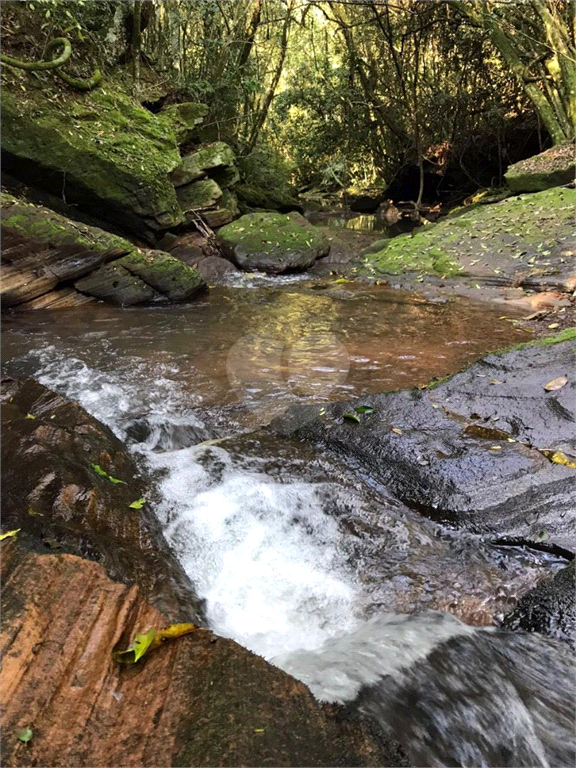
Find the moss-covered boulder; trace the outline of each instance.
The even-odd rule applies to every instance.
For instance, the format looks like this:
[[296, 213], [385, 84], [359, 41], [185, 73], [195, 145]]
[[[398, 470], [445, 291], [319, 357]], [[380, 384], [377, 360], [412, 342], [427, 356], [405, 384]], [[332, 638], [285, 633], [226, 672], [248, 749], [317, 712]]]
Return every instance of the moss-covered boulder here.
[[59, 94], [49, 97], [44, 91], [29, 89], [18, 94], [2, 89], [2, 129], [1, 140], [3, 168], [14, 176], [40, 188], [53, 192], [104, 220], [112, 221], [153, 242], [155, 232], [179, 225], [184, 221], [169, 175], [181, 162], [177, 141], [170, 121], [160, 115], [154, 115], [128, 96], [103, 87], [86, 94]]
[[565, 254], [566, 248], [564, 242], [573, 232], [574, 205], [576, 201], [575, 190], [558, 187], [532, 194], [507, 198], [497, 203], [488, 205], [478, 204], [455, 211], [437, 223], [425, 225], [412, 233], [376, 242], [377, 252], [365, 252], [358, 270], [360, 274], [367, 276], [413, 272], [444, 276], [451, 276], [461, 273], [471, 275], [478, 279], [503, 280], [527, 279], [532, 275], [541, 279], [547, 275], [554, 275], [559, 284], [563, 283], [573, 268]]
[[208, 112], [208, 108], [205, 104], [193, 102], [184, 102], [166, 107], [161, 111], [160, 116], [172, 126], [178, 145], [183, 144], [192, 138], [196, 131], [196, 127], [202, 123], [204, 118]]
[[183, 301], [191, 298], [206, 288], [205, 284], [199, 273], [175, 257], [161, 251], [134, 251], [116, 262], [133, 275], [138, 277], [165, 297], [171, 301]]
[[216, 208], [212, 210], [204, 211], [202, 215], [204, 219], [213, 229], [229, 223], [235, 219], [239, 214], [238, 203], [236, 195], [228, 189], [223, 189], [221, 197]]
[[292, 194], [286, 191], [271, 187], [265, 188], [256, 184], [244, 183], [236, 185], [236, 190], [239, 200], [241, 208], [247, 212], [251, 209], [276, 210], [283, 213], [294, 211], [303, 212], [303, 208], [295, 194]]
[[574, 180], [575, 174], [575, 158], [573, 142], [553, 147], [539, 154], [521, 161], [509, 167], [505, 175], [505, 179], [511, 191], [515, 193], [540, 191], [553, 187], [567, 184]]
[[330, 245], [324, 234], [310, 224], [304, 217], [297, 213], [283, 214], [266, 212], [247, 214], [220, 229], [218, 233], [218, 239], [224, 254], [242, 268], [249, 271], [258, 270], [273, 274], [277, 274], [288, 271], [302, 271], [312, 266], [317, 259], [327, 255], [330, 249]]
[[222, 196], [222, 191], [216, 182], [213, 179], [205, 178], [177, 188], [177, 194], [179, 203], [184, 213], [190, 212], [201, 211], [213, 207]]
[[4, 309], [17, 306], [21, 308], [65, 308], [85, 303], [87, 296], [124, 306], [155, 301], [181, 301], [191, 298], [206, 286], [197, 271], [168, 253], [137, 248], [128, 241], [97, 228], [75, 222], [46, 208], [18, 200], [10, 195], [2, 194], [2, 257], [0, 265], [1, 284], [0, 293]]
[[229, 168], [234, 165], [235, 156], [231, 147], [224, 142], [219, 141], [211, 143], [184, 156], [181, 163], [171, 175], [171, 179], [175, 186], [179, 187], [206, 176], [207, 172], [214, 169]]

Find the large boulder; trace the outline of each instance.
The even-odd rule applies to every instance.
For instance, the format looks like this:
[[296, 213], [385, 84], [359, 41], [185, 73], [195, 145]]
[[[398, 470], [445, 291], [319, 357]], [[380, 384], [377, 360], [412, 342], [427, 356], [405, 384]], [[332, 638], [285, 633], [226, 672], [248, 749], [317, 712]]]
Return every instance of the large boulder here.
[[178, 144], [180, 145], [185, 143], [194, 137], [198, 126], [202, 123], [209, 110], [207, 105], [201, 103], [191, 102], [184, 102], [164, 107], [159, 116], [170, 124], [173, 130]]
[[573, 559], [569, 566], [557, 572], [553, 578], [547, 578], [522, 598], [511, 613], [506, 616], [503, 622], [503, 627], [507, 629], [533, 631], [548, 635], [558, 640], [568, 643], [572, 648], [576, 648], [576, 595], [575, 562]]
[[549, 188], [566, 184], [574, 181], [575, 173], [575, 158], [573, 141], [562, 145], [555, 146], [539, 154], [521, 161], [510, 166], [504, 176], [510, 190], [515, 193], [528, 192], [538, 192]]
[[160, 115], [154, 115], [128, 96], [103, 87], [86, 94], [67, 94], [66, 98], [50, 99], [43, 90], [27, 89], [18, 95], [4, 88], [2, 95], [2, 131], [1, 140], [3, 168], [17, 178], [60, 195], [65, 194], [68, 203], [74, 203], [102, 220], [112, 221], [150, 241], [154, 240], [156, 232], [180, 225], [184, 220], [169, 175], [181, 162], [177, 142], [171, 122]]
[[[573, 370], [575, 344], [573, 340], [547, 345], [540, 345], [488, 357], [436, 387], [426, 390], [403, 391], [365, 397], [360, 402], [295, 407], [272, 423], [274, 430], [326, 445], [358, 463], [364, 471], [409, 506], [433, 518], [475, 532], [488, 533], [507, 543], [531, 543], [576, 552], [576, 521], [574, 513], [576, 496], [575, 380]], [[362, 405], [374, 410], [357, 414], [354, 407]], [[554, 380], [560, 387], [549, 391], [543, 387]]]
[[291, 271], [302, 271], [312, 266], [317, 259], [327, 255], [331, 247], [325, 235], [312, 225], [299, 213], [283, 214], [266, 212], [247, 214], [220, 229], [218, 233], [218, 240], [224, 254], [244, 270], [250, 271], [257, 270], [273, 274]]
[[206, 287], [199, 273], [178, 259], [163, 252], [136, 248], [132, 243], [98, 228], [75, 222], [46, 208], [25, 202], [2, 193], [2, 255], [0, 269], [2, 280], [0, 291], [3, 308], [18, 306], [22, 309], [47, 308], [62, 308], [81, 305], [92, 297], [123, 306], [149, 302], [180, 301], [190, 299]]

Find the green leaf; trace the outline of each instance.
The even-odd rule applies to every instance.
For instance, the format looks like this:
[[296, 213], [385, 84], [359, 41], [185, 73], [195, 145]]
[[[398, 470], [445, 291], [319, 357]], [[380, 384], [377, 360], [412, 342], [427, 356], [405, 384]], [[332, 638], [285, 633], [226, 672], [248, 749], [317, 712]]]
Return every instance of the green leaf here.
[[20, 732], [17, 737], [21, 742], [26, 743], [27, 743], [32, 739], [33, 735], [33, 732], [28, 726], [21, 731]]
[[126, 482], [114, 477], [110, 475], [107, 475], [108, 480], [112, 483], [115, 484], [127, 484]]
[[135, 664], [150, 649], [156, 638], [157, 630], [153, 628], [144, 633], [137, 633], [132, 644], [128, 649], [114, 653], [113, 657], [118, 663]]
[[145, 497], [141, 497], [141, 498], [129, 504], [129, 508], [140, 510], [146, 502], [146, 501]]
[[12, 530], [5, 533], [0, 534], [0, 541], [1, 541], [7, 538], [16, 536], [17, 534], [21, 529], [22, 528], [17, 528], [19, 529]]
[[354, 413], [347, 413], [343, 414], [343, 419], [346, 419], [357, 422], [357, 423], [361, 423], [361, 421], [358, 415]]
[[107, 478], [111, 483], [116, 484], [127, 484], [126, 482], [114, 477], [110, 475], [105, 471], [97, 464], [90, 464], [94, 470], [99, 476]]
[[25, 417], [27, 419], [32, 420], [37, 419], [35, 418], [37, 417], [30, 413], [27, 413]]
[[374, 413], [374, 409], [372, 407], [368, 406], [356, 406], [354, 409], [355, 412], [359, 414], [370, 414]]

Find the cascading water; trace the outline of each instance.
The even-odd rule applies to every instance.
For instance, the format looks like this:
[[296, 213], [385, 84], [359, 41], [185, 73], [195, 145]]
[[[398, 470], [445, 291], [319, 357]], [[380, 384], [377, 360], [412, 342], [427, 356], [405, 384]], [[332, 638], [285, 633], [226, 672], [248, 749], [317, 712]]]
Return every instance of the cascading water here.
[[[49, 318], [47, 328], [16, 330], [5, 371], [12, 375], [28, 375], [76, 400], [127, 442], [158, 480], [158, 498], [153, 501], [168, 538], [206, 604], [206, 616], [215, 632], [231, 637], [306, 682], [321, 700], [354, 702], [384, 725], [404, 744], [416, 765], [560, 765], [569, 754], [565, 705], [571, 698], [564, 652], [547, 640], [469, 628], [452, 616], [421, 611], [441, 608], [482, 623], [505, 611], [517, 592], [536, 582], [546, 570], [561, 565], [543, 556], [500, 551], [478, 537], [446, 530], [366, 484], [348, 467], [312, 448], [275, 439], [262, 432], [233, 438], [249, 428], [254, 429], [290, 400], [319, 397], [307, 378], [329, 372], [335, 398], [385, 387], [378, 375], [385, 369], [401, 383], [416, 375], [414, 365], [431, 373], [417, 351], [395, 338], [385, 350], [375, 342], [384, 334], [379, 325], [368, 331], [381, 318], [376, 299], [353, 296], [328, 304], [324, 295], [318, 317], [351, 310], [357, 318], [360, 299], [368, 314], [358, 325], [358, 339], [344, 336], [352, 368], [345, 382], [340, 345], [319, 371], [308, 371], [312, 350], [299, 340], [289, 356], [270, 329], [251, 365], [260, 365], [257, 386], [248, 386], [240, 365], [230, 381], [230, 348], [245, 354], [236, 333], [238, 316], [228, 318], [228, 343], [221, 342], [222, 326], [206, 341], [207, 329], [224, 321], [228, 308], [206, 323], [200, 306], [189, 312], [114, 313], [107, 308], [78, 331]], [[268, 293], [255, 291], [243, 308], [253, 323], [255, 311], [276, 311]], [[450, 330], [444, 342], [445, 355], [461, 355], [456, 330]], [[331, 338], [332, 325], [315, 330], [316, 343]], [[418, 306], [401, 309], [407, 319], [419, 311]], [[506, 727], [510, 729], [509, 752], [504, 747]], [[430, 330], [433, 307], [422, 326]], [[235, 386], [234, 398], [223, 386]]]

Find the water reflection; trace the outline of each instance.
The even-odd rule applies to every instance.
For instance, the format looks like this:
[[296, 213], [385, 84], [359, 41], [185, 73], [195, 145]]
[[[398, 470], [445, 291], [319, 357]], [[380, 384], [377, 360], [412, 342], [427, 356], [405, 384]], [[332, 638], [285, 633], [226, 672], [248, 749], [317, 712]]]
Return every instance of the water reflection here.
[[500, 318], [502, 310], [463, 300], [440, 304], [382, 286], [328, 284], [323, 291], [313, 290], [313, 284], [301, 282], [291, 285], [238, 289], [218, 286], [205, 299], [188, 306], [122, 310], [102, 305], [60, 312], [8, 316], [3, 323], [4, 362], [7, 372], [33, 375], [36, 362], [25, 353], [51, 345], [58, 355], [79, 360], [91, 368], [118, 377], [143, 378], [143, 385], [177, 389], [182, 402], [206, 407], [237, 404], [252, 411], [256, 422], [261, 424], [295, 400], [334, 400], [367, 393], [420, 385], [458, 369], [490, 350], [525, 338], [525, 334]]

